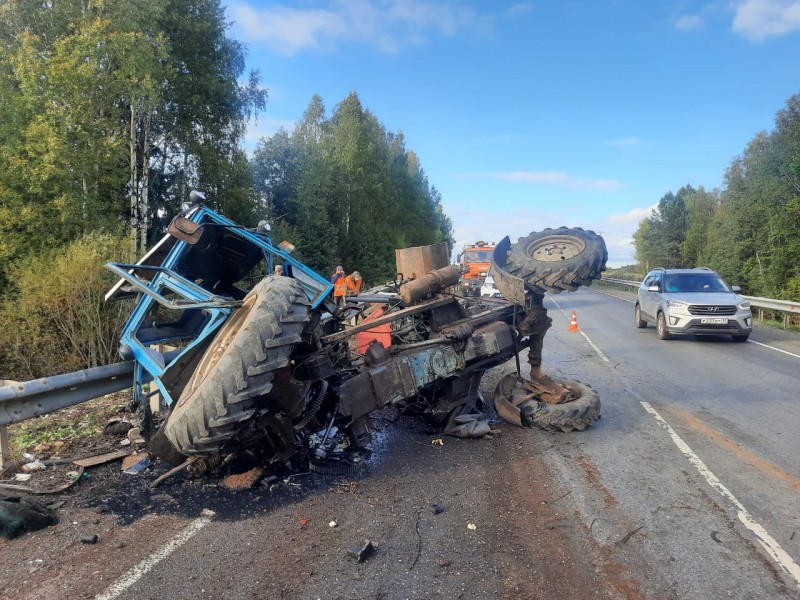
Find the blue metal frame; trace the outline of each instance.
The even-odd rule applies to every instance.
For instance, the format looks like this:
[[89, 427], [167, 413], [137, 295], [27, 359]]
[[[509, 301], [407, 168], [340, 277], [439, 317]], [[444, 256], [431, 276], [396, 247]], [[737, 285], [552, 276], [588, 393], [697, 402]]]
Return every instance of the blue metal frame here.
[[[140, 293], [137, 304], [123, 329], [120, 339], [122, 346], [129, 348], [135, 360], [134, 379], [134, 403], [138, 404], [142, 397], [142, 384], [152, 379], [168, 405], [174, 401], [160, 378], [177, 361], [214, 335], [241, 301], [213, 294], [178, 274], [176, 270], [184, 256], [191, 246], [183, 240], [177, 240], [160, 266], [109, 263], [105, 266], [130, 284]], [[271, 272], [273, 258], [280, 257], [285, 265], [290, 265], [294, 277], [301, 285], [313, 308], [320, 305], [333, 288], [330, 282], [285, 252], [273, 246], [269, 237], [247, 230], [205, 206], [200, 206], [187, 215], [188, 219], [199, 225], [212, 224], [227, 226], [230, 232], [239, 236], [263, 251]], [[205, 315], [192, 331], [177, 338], [173, 335], [160, 339], [141, 340], [138, 333], [146, 325], [145, 320], [155, 303], [176, 310], [201, 310]], [[150, 346], [173, 339], [190, 339], [190, 343], [178, 352], [171, 352], [167, 356]], [[156, 273], [149, 281], [138, 278], [135, 274], [137, 270], [147, 270]], [[167, 290], [181, 299], [169, 299], [163, 294]]]

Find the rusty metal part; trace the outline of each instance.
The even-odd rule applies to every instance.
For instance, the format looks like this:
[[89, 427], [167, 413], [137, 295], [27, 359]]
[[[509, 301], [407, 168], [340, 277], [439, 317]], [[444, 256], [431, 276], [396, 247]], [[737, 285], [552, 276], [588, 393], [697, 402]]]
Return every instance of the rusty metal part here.
[[401, 297], [406, 304], [411, 304], [429, 297], [434, 294], [442, 291], [446, 288], [457, 284], [460, 276], [459, 269], [455, 266], [448, 266], [434, 271], [433, 271], [417, 279], [408, 282], [400, 286], [400, 293]]
[[540, 401], [550, 404], [558, 404], [568, 402], [575, 399], [575, 393], [568, 388], [556, 382], [549, 377], [545, 375], [539, 379], [529, 380], [524, 380], [523, 386], [529, 392], [524, 399], [535, 398]]
[[219, 454], [209, 456], [201, 457], [196, 461], [195, 461], [185, 466], [192, 477], [199, 477], [217, 468], [222, 464], [223, 459]]
[[424, 304], [415, 305], [398, 311], [390, 313], [372, 321], [338, 332], [325, 336], [320, 340], [324, 343], [329, 343], [344, 339], [353, 335], [402, 318], [428, 311], [443, 306], [457, 302], [454, 297], [445, 297], [441, 296], [432, 299]]
[[501, 293], [503, 297], [512, 302], [524, 306], [526, 293], [524, 280], [509, 273], [505, 270], [508, 250], [511, 246], [510, 238], [507, 236], [496, 246], [492, 256], [492, 263], [489, 273], [493, 276], [496, 286]]
[[545, 262], [560, 262], [566, 259], [576, 256], [585, 250], [586, 246], [585, 242], [579, 238], [567, 235], [557, 235], [546, 238], [543, 242], [526, 249], [529, 255], [534, 259]]
[[202, 459], [198, 456], [191, 456], [180, 465], [171, 469], [154, 480], [147, 486], [151, 489], [154, 489], [160, 485], [165, 480], [179, 472], [189, 467], [193, 464]]
[[422, 246], [400, 249], [395, 250], [396, 258], [396, 265], [397, 273], [401, 273], [406, 279], [417, 279], [432, 271], [446, 267], [449, 263], [449, 259], [446, 241], [435, 245]]

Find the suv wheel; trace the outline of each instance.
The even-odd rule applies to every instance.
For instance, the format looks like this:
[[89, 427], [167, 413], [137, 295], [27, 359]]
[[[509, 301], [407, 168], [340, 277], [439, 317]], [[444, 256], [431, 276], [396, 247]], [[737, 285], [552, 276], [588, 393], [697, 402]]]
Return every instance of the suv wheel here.
[[641, 312], [640, 305], [637, 303], [635, 307], [635, 313], [634, 317], [635, 323], [637, 328], [647, 328], [647, 322], [641, 318]]
[[656, 325], [658, 338], [662, 340], [670, 340], [673, 336], [668, 332], [666, 324], [666, 320], [663, 312], [659, 312], [657, 316], [657, 320]]

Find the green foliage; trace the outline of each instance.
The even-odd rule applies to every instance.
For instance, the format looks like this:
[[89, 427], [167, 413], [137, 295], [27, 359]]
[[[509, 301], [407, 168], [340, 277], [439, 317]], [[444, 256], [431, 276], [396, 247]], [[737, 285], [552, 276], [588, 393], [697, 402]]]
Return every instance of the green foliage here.
[[103, 266], [108, 260], [118, 260], [126, 255], [127, 245], [125, 238], [98, 234], [88, 234], [60, 251], [51, 251], [24, 259], [12, 267], [10, 274], [13, 291], [5, 294], [0, 310], [0, 368], [5, 378], [24, 380], [112, 363], [118, 360], [118, 336], [130, 308], [122, 303], [104, 303], [104, 296], [115, 279]]
[[254, 183], [262, 207], [278, 225], [275, 230], [291, 238], [301, 259], [321, 273], [331, 273], [335, 264], [342, 263], [347, 271], [358, 270], [366, 280], [374, 282], [390, 278], [395, 272], [395, 249], [451, 241], [451, 222], [443, 213], [440, 194], [428, 182], [414, 153], [406, 149], [402, 134], [388, 132], [376, 117], [362, 106], [356, 94], [352, 93], [334, 109], [330, 118], [326, 118], [324, 104], [319, 96], [313, 97], [303, 117], [291, 134], [283, 131], [260, 143], [253, 160]]
[[729, 283], [740, 285], [746, 294], [793, 300], [800, 298], [800, 94], [791, 97], [776, 116], [774, 131], [757, 133], [740, 156], [734, 158], [726, 171], [724, 189], [710, 192], [685, 185], [674, 196], [671, 192], [664, 196], [651, 217], [642, 221], [634, 236], [637, 259], [648, 269], [655, 266], [672, 267], [708, 266], [719, 272]]
[[4, 278], [4, 266], [47, 245], [63, 245], [90, 231], [116, 232], [132, 225], [139, 255], [147, 241], [163, 234], [163, 214], [173, 215], [192, 187], [203, 187], [211, 197], [224, 198], [234, 218], [252, 216], [251, 175], [238, 145], [250, 115], [265, 106], [266, 93], [258, 88], [258, 74], [252, 73], [240, 84], [244, 71], [244, 45], [226, 36], [228, 26], [220, 0], [87, 0], [83, 2], [35, 2], [31, 0], [7, 0], [0, 4], [0, 127], [0, 285]]

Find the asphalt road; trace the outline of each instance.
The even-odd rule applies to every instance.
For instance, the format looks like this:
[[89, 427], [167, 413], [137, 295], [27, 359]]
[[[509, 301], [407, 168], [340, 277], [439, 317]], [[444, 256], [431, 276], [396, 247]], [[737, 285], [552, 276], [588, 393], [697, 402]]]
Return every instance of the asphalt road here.
[[[549, 374], [588, 383], [600, 393], [603, 418], [584, 432], [552, 434], [495, 422], [492, 439], [466, 440], [439, 437], [420, 421], [386, 412], [375, 419], [379, 434], [367, 472], [355, 478], [309, 476], [241, 492], [227, 492], [213, 482], [171, 483], [150, 493], [146, 477], [110, 479], [95, 502], [107, 507], [98, 528], [113, 518], [125, 524], [103, 529], [97, 545], [87, 546], [41, 531], [13, 543], [40, 563], [5, 586], [0, 576], [0, 598], [298, 598], [428, 599], [445, 598], [800, 598], [800, 452], [799, 335], [758, 327], [745, 345], [726, 338], [658, 340], [653, 327], [635, 329], [630, 294], [592, 288], [546, 300], [553, 325], [545, 339], [544, 368]], [[501, 374], [515, 368], [512, 361], [488, 374], [481, 389], [488, 398]], [[347, 551], [370, 539], [375, 553], [360, 564]], [[569, 316], [575, 310], [580, 332], [569, 331]], [[76, 531], [92, 524], [75, 516]]]
[[[599, 540], [610, 545], [618, 522], [627, 522], [646, 534], [629, 560], [638, 562], [651, 594], [691, 598], [797, 596], [800, 583], [800, 463], [798, 371], [800, 367], [800, 346], [796, 338], [758, 327], [747, 344], [733, 343], [729, 337], [658, 340], [654, 328], [636, 329], [633, 323], [633, 304], [628, 294], [591, 289], [553, 298], [550, 312], [555, 322], [546, 342], [550, 364], [568, 378], [585, 379], [599, 391], [604, 406], [602, 423], [578, 443], [558, 444], [548, 458], [567, 488], [582, 491], [584, 477], [574, 466], [579, 455], [589, 461], [608, 496], [594, 490], [572, 495], [584, 515], [598, 515], [592, 531]], [[574, 310], [582, 333], [568, 332], [565, 325]]]

